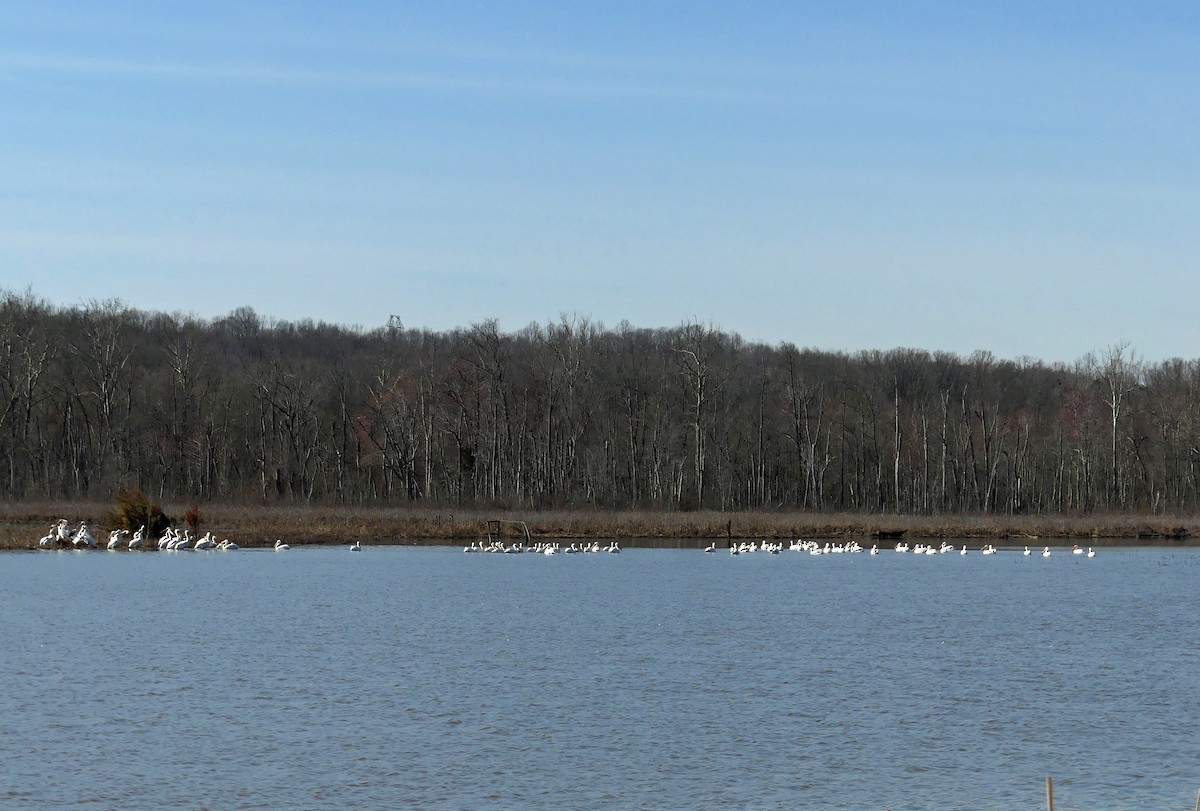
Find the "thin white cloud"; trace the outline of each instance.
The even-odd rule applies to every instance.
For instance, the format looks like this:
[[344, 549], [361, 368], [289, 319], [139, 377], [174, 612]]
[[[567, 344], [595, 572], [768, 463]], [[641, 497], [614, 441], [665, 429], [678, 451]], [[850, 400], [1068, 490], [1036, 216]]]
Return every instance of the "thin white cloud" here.
[[685, 101], [742, 101], [769, 100], [778, 95], [765, 88], [753, 86], [714, 86], [680, 77], [631, 76], [591, 77], [560, 75], [539, 79], [508, 75], [481, 75], [464, 70], [456, 74], [398, 69], [317, 69], [287, 65], [247, 62], [169, 61], [22, 52], [0, 53], [0, 67], [12, 72], [63, 73], [77, 75], [104, 75], [138, 79], [253, 84], [431, 90], [484, 94], [500, 93], [625, 98], [634, 97], [655, 99], [668, 98]]
[[[40, 36], [86, 36], [89, 41], [119, 39], [136, 43], [172, 43], [187, 49], [213, 50], [279, 48], [307, 56], [327, 55], [344, 61], [362, 59], [436, 61], [472, 65], [490, 73], [506, 66], [554, 71], [563, 70], [635, 76], [645, 80], [757, 84], [811, 80], [827, 73], [818, 63], [803, 71], [793, 64], [764, 64], [757, 54], [747, 59], [716, 58], [707, 51], [700, 58], [664, 59], [659, 50], [631, 56], [574, 47], [564, 49], [547, 42], [532, 48], [505, 46], [467, 36], [449, 38], [426, 29], [401, 29], [372, 26], [369, 21], [348, 16], [344, 21], [352, 32], [331, 33], [330, 27], [239, 25], [217, 23], [208, 13], [203, 19], [142, 17], [122, 18], [100, 9], [79, 8], [68, 15], [15, 13], [8, 9], [0, 10], [0, 27], [15, 31], [28, 30]], [[337, 20], [336, 12], [327, 9], [326, 24]], [[240, 8], [236, 2], [226, 12]]]
[[388, 270], [406, 267], [452, 267], [479, 260], [478, 253], [467, 247], [417, 247], [351, 239], [305, 239], [293, 237], [245, 237], [181, 232], [142, 233], [62, 229], [0, 228], [0, 256], [27, 263], [31, 259], [69, 265], [80, 261], [106, 266], [114, 259], [128, 259], [166, 270], [176, 267], [199, 269], [225, 269], [232, 272], [284, 268], [291, 272], [298, 270], [334, 272], [351, 268], [362, 272]]

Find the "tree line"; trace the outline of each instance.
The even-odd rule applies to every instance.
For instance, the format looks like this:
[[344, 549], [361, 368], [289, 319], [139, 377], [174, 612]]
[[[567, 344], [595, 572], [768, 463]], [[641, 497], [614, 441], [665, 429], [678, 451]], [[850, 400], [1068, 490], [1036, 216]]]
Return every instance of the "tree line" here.
[[1176, 359], [1148, 364], [1120, 343], [1066, 365], [908, 349], [847, 353], [754, 343], [710, 325], [692, 321], [670, 328], [607, 327], [577, 315], [505, 333], [494, 319], [446, 332], [407, 328], [397, 319], [375, 329], [265, 319], [246, 307], [217, 319], [136, 310], [115, 299], [59, 308], [29, 293], [3, 292], [0, 303], [0, 491], [7, 500], [111, 498], [120, 488], [136, 487], [165, 502], [309, 502], [384, 505], [416, 504], [514, 508], [591, 507], [610, 509], [768, 509], [909, 514], [970, 513], [1037, 514], [1099, 511], [1183, 512], [1196, 509], [1200, 495], [1200, 361]]

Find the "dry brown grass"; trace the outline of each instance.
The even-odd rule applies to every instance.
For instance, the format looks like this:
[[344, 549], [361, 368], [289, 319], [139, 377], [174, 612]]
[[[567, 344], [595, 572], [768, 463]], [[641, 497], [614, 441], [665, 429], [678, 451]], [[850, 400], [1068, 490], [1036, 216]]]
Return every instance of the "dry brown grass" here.
[[[517, 512], [415, 508], [361, 508], [334, 506], [256, 506], [212, 504], [199, 507], [199, 533], [211, 530], [218, 539], [227, 537], [242, 546], [267, 546], [279, 537], [292, 544], [342, 544], [358, 538], [369, 543], [457, 543], [486, 538], [488, 519], [525, 521], [534, 540], [619, 538], [649, 545], [692, 546], [714, 538], [758, 539], [907, 537], [1006, 540], [1088, 540], [1094, 543], [1185, 543], [1200, 536], [1200, 520], [1193, 517], [1109, 515], [1073, 516], [894, 516], [789, 512], [747, 512], [743, 513], [564, 510]], [[73, 527], [86, 520], [99, 540], [110, 528], [112, 505], [106, 503], [23, 502], [0, 504], [0, 549], [35, 549], [37, 541], [58, 518], [68, 517]], [[189, 505], [163, 505], [181, 528]], [[508, 537], [518, 537], [515, 529], [508, 527]]]

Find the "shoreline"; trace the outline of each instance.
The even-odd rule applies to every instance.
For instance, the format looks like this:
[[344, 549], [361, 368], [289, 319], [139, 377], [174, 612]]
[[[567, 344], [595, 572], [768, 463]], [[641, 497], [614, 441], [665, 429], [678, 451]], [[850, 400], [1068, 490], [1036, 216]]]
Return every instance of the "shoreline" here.
[[[955, 539], [1013, 543], [1086, 541], [1099, 546], [1129, 545], [1178, 546], [1200, 545], [1200, 517], [1107, 514], [1082, 516], [910, 515], [841, 514], [802, 512], [677, 512], [577, 510], [469, 510], [392, 507], [355, 507], [320, 505], [256, 505], [214, 504], [200, 506], [201, 520], [193, 536], [211, 531], [218, 540], [227, 537], [242, 547], [270, 546], [278, 537], [290, 544], [313, 545], [349, 543], [450, 545], [486, 539], [489, 519], [503, 521], [503, 538], [525, 538], [519, 522], [524, 522], [532, 541], [564, 541], [614, 539], [636, 546], [690, 546], [715, 541], [873, 539], [881, 544], [907, 539]], [[0, 504], [0, 549], [35, 549], [52, 522], [66, 517], [73, 528], [86, 521], [99, 542], [115, 525], [111, 518], [113, 505], [105, 502], [8, 502]], [[171, 516], [183, 516], [188, 507], [168, 503], [163, 509]], [[174, 525], [184, 527], [181, 517]]]

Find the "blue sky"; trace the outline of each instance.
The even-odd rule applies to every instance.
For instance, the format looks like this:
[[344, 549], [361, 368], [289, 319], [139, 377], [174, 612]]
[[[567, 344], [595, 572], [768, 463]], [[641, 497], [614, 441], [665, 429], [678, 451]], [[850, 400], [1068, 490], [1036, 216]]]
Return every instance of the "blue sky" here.
[[1189, 4], [1070, 3], [636, 2], [57, 3], [9, 0], [0, 11], [0, 288], [32, 292], [63, 306], [116, 297], [137, 308], [217, 317], [245, 305], [268, 317], [375, 327], [398, 314], [407, 326], [450, 329], [495, 316], [506, 331], [569, 314], [652, 327], [702, 320], [758, 341], [852, 351], [900, 346], [1068, 362], [1123, 340], [1149, 360], [1200, 356], [1197, 259], [1200, 255], [1200, 6]]

